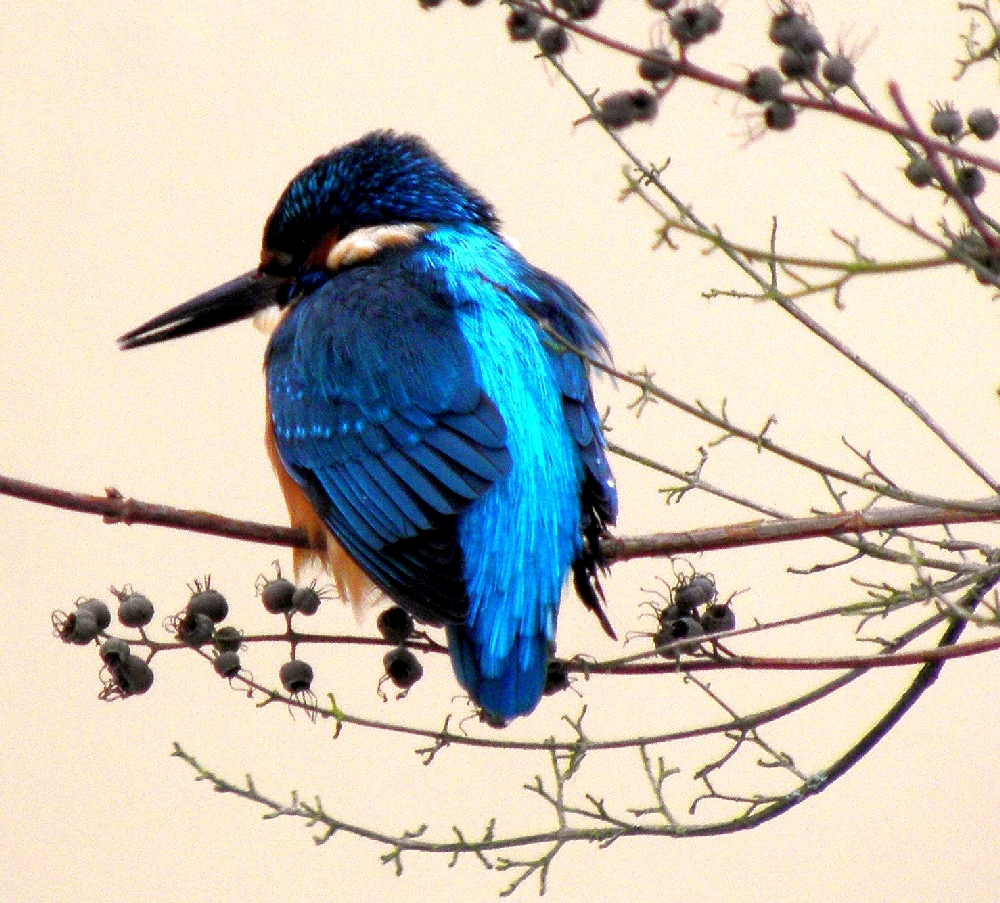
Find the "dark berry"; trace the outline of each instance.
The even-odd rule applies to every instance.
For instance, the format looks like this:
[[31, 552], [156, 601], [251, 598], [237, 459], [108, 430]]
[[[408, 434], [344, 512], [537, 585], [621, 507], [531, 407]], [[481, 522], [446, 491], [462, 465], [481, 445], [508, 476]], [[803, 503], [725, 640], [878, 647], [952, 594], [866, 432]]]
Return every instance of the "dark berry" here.
[[797, 48], [790, 47], [783, 50], [779, 59], [779, 68], [789, 79], [809, 79], [815, 75], [818, 67], [819, 55], [816, 51], [805, 52]]
[[789, 103], [782, 101], [777, 101], [768, 105], [765, 111], [765, 122], [768, 127], [775, 130], [788, 130], [794, 125], [795, 119], [795, 110]]
[[413, 686], [423, 676], [423, 668], [413, 652], [404, 646], [400, 646], [388, 652], [384, 657], [383, 662], [386, 673], [394, 685], [400, 689], [405, 690]]
[[931, 183], [935, 176], [935, 170], [931, 163], [926, 158], [918, 157], [911, 160], [905, 168], [904, 173], [907, 179], [916, 187], [923, 187]]
[[614, 129], [624, 128], [638, 121], [648, 121], [655, 117], [657, 108], [657, 100], [655, 95], [642, 88], [629, 91], [616, 92], [601, 99], [598, 104], [600, 120], [609, 128]]
[[280, 614], [292, 611], [294, 605], [293, 600], [296, 587], [292, 582], [284, 578], [279, 577], [266, 583], [261, 590], [261, 597], [265, 609], [272, 614]]
[[509, 36], [513, 41], [527, 41], [534, 38], [540, 28], [540, 18], [536, 12], [522, 9], [515, 9], [509, 15], [506, 23]]
[[795, 38], [792, 46], [804, 53], [813, 53], [822, 50], [825, 44], [821, 34], [815, 25], [807, 21], [804, 27], [800, 28], [799, 32]]
[[295, 694], [309, 690], [314, 677], [313, 670], [309, 664], [299, 659], [294, 659], [283, 664], [279, 671], [279, 678], [284, 688], [288, 693]]
[[131, 655], [130, 649], [128, 644], [124, 639], [112, 637], [104, 642], [101, 646], [99, 652], [102, 661], [110, 667], [120, 667], [123, 662]]
[[718, 30], [721, 25], [722, 13], [714, 3], [705, 3], [699, 6], [688, 7], [670, 16], [670, 34], [682, 45], [691, 44]]
[[227, 652], [237, 652], [241, 647], [243, 638], [242, 633], [235, 627], [230, 625], [221, 627], [215, 631], [213, 638], [213, 644], [220, 653]]
[[152, 669], [144, 659], [131, 655], [118, 666], [112, 668], [114, 680], [123, 696], [141, 695], [148, 691], [153, 684], [154, 676]]
[[971, 198], [978, 196], [985, 188], [986, 182], [981, 170], [977, 167], [973, 166], [964, 165], [957, 168], [955, 175], [955, 182], [959, 192], [964, 195]]
[[708, 34], [716, 33], [721, 27], [723, 19], [723, 14], [721, 10], [715, 3], [708, 2], [701, 5], [701, 11], [703, 22], [703, 26]]
[[86, 645], [95, 639], [100, 632], [97, 622], [91, 610], [80, 608], [66, 615], [60, 612], [53, 615], [53, 624], [56, 628], [59, 636], [64, 642], [77, 645]]
[[674, 7], [679, 3], [679, 0], [647, 0], [649, 6], [660, 11], [668, 11]]
[[431, 9], [441, 5], [443, 2], [443, 0], [418, 0], [420, 7], [424, 9]]
[[685, 639], [693, 639], [704, 635], [704, 630], [699, 621], [692, 617], [686, 617], [681, 619], [673, 624], [670, 631], [672, 639], [676, 640]]
[[709, 603], [716, 596], [716, 588], [713, 579], [705, 574], [695, 574], [688, 581], [677, 586], [674, 590], [673, 596], [675, 604], [682, 610], [682, 614], [690, 614], [692, 610]]
[[824, 63], [822, 69], [823, 78], [832, 86], [839, 87], [849, 84], [853, 80], [855, 68], [851, 60], [841, 54], [829, 57]]
[[111, 616], [109, 608], [105, 602], [96, 598], [91, 598], [77, 602], [78, 610], [85, 610], [90, 611], [93, 615], [99, 631], [107, 630], [111, 622]]
[[484, 0], [459, 0], [462, 4], [470, 7], [480, 5]]
[[988, 246], [980, 234], [974, 232], [967, 232], [959, 237], [954, 243], [952, 249], [952, 256], [966, 264], [966, 256], [986, 271], [973, 270], [979, 283], [995, 285], [1000, 277], [1000, 252]]
[[731, 607], [727, 604], [715, 604], [709, 606], [702, 615], [700, 621], [703, 631], [707, 634], [718, 633], [734, 629], [736, 625], [736, 619]]
[[569, 39], [566, 29], [559, 25], [551, 25], [542, 29], [539, 33], [536, 40], [540, 51], [547, 56], [558, 56], [566, 51], [569, 45]]
[[296, 589], [292, 597], [292, 606], [295, 611], [307, 616], [315, 615], [321, 603], [322, 598], [314, 586], [303, 586]]
[[773, 16], [769, 31], [770, 41], [782, 47], [795, 49], [805, 53], [814, 53], [824, 47], [824, 42], [818, 29], [808, 19], [804, 14], [787, 9]]
[[787, 9], [773, 15], [769, 30], [769, 37], [771, 41], [779, 46], [790, 46], [806, 20], [804, 16], [791, 10]]
[[381, 635], [388, 641], [395, 644], [400, 644], [412, 635], [414, 628], [413, 618], [403, 609], [397, 606], [393, 606], [380, 613], [377, 620], [377, 627]]
[[652, 49], [647, 52], [647, 57], [640, 60], [638, 67], [638, 74], [644, 80], [652, 82], [664, 81], [672, 77], [674, 70], [674, 61], [669, 52], [663, 49]]
[[214, 624], [208, 616], [202, 613], [185, 612], [176, 622], [176, 635], [178, 640], [186, 645], [196, 648], [200, 647], [211, 641], [214, 633]]
[[192, 594], [187, 606], [188, 613], [195, 614], [204, 614], [214, 623], [219, 623], [227, 617], [229, 608], [225, 597], [217, 591], [210, 588], [206, 588]]
[[954, 138], [960, 134], [963, 125], [961, 116], [954, 107], [947, 105], [935, 110], [931, 119], [930, 130], [941, 137]]
[[684, 617], [695, 615], [694, 608], [674, 603], [660, 610], [657, 615], [660, 626], [665, 627]]
[[988, 108], [977, 108], [968, 114], [966, 122], [971, 133], [981, 140], [988, 140], [994, 137], [1000, 127], [1000, 123], [997, 116]]
[[547, 666], [545, 683], [543, 689], [543, 695], [552, 695], [568, 688], [570, 684], [568, 667], [566, 662], [556, 659], [551, 659]]
[[630, 92], [623, 91], [614, 93], [603, 98], [598, 102], [600, 121], [609, 128], [614, 129], [624, 128], [632, 124], [635, 120], [634, 108]]
[[221, 676], [225, 678], [231, 678], [237, 675], [241, 667], [241, 663], [238, 653], [234, 651], [225, 651], [216, 656], [213, 662], [213, 666], [216, 672]]
[[[653, 637], [655, 647], [664, 647], [679, 640], [692, 639], [702, 636], [704, 632], [699, 622], [691, 617], [684, 617], [662, 627]], [[661, 655], [666, 658], [676, 658], [681, 650], [676, 649], [669, 651], [661, 651]]]
[[655, 94], [641, 88], [631, 91], [631, 100], [634, 112], [635, 121], [640, 122], [647, 122], [654, 119], [658, 110], [658, 102]]
[[553, 0], [553, 5], [562, 10], [572, 19], [584, 20], [592, 17], [596, 15], [600, 8], [602, 0]]
[[154, 607], [150, 600], [144, 595], [137, 593], [124, 594], [120, 595], [120, 602], [118, 610], [118, 620], [123, 626], [134, 628], [142, 627], [150, 623], [154, 615]]
[[[704, 631], [699, 621], [692, 617], [683, 617], [661, 627], [653, 637], [655, 647], [663, 647], [679, 640], [693, 639], [704, 635]], [[665, 657], [672, 658], [678, 656], [678, 649], [667, 652], [660, 652]]]
[[748, 73], [745, 83], [745, 92], [751, 100], [760, 103], [779, 100], [784, 82], [784, 78], [778, 70], [772, 67], [762, 67]]

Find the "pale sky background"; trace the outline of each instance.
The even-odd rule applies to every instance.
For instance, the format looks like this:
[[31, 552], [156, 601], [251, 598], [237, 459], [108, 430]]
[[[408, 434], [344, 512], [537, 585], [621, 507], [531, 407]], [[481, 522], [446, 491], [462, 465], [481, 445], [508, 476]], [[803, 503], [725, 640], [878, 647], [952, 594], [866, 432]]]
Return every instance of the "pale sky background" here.
[[[705, 257], [693, 241], [651, 253], [655, 220], [637, 201], [619, 204], [621, 158], [594, 125], [572, 126], [584, 108], [527, 46], [509, 45], [495, 4], [469, 10], [453, 0], [430, 14], [409, 0], [248, 3], [82, 4], [38, 1], [0, 11], [0, 148], [3, 470], [12, 475], [89, 493], [111, 486], [137, 498], [282, 524], [285, 511], [263, 447], [262, 337], [247, 324], [123, 356], [114, 337], [161, 311], [256, 264], [262, 223], [287, 181], [314, 157], [379, 126], [420, 133], [497, 206], [509, 232], [533, 261], [568, 280], [599, 314], [623, 369], [648, 365], [673, 392], [714, 405], [727, 396], [732, 416], [757, 427], [775, 412], [780, 439], [849, 467], [842, 434], [911, 485], [957, 496], [984, 491], [894, 403], [771, 308], [700, 296], [708, 287], [743, 287], [717, 256]], [[274, 705], [260, 711], [189, 653], [157, 657], [155, 686], [144, 698], [102, 704], [96, 650], [65, 647], [51, 636], [50, 611], [130, 582], [154, 599], [159, 619], [183, 607], [188, 582], [207, 573], [230, 600], [233, 622], [250, 630], [274, 626], [252, 594], [255, 577], [288, 551], [147, 527], [106, 526], [98, 519], [0, 498], [6, 583], [0, 714], [0, 899], [96, 901], [487, 900], [506, 884], [468, 858], [449, 871], [446, 859], [408, 857], [402, 879], [378, 861], [383, 849], [343, 836], [319, 848], [295, 821], [263, 821], [254, 806], [215, 794], [169, 753], [174, 739], [228, 778], [250, 772], [272, 796], [319, 794], [330, 811], [391, 831], [430, 821], [441, 838], [455, 822], [473, 834], [498, 814], [501, 829], [551, 822], [522, 788], [543, 761], [449, 750], [427, 769], [412, 752], [417, 743], [346, 729], [341, 738]], [[1000, 892], [997, 657], [954, 662], [901, 726], [845, 778], [789, 814], [754, 832], [705, 840], [622, 841], [605, 851], [574, 845], [553, 863], [549, 900], [992, 901]], [[735, 238], [764, 245], [775, 212], [787, 251], [835, 254], [831, 226], [881, 256], [922, 250], [855, 201], [841, 174], [849, 171], [899, 211], [933, 225], [941, 203], [904, 185], [901, 154], [888, 140], [814, 114], [789, 133], [747, 144], [753, 110], [703, 87], [680, 85], [654, 124], [626, 134], [644, 159], [671, 160], [669, 183]], [[951, 270], [930, 277], [889, 279], [847, 292], [845, 313], [818, 299], [809, 309], [913, 392], [984, 465], [1000, 473], [995, 395], [1000, 312], [975, 280]], [[926, 120], [932, 100], [955, 99], [963, 110], [999, 101], [994, 70], [952, 83], [964, 20], [949, 2], [813, 2], [824, 35], [863, 52], [858, 79], [886, 111], [885, 81], [898, 79], [915, 112]], [[743, 624], [864, 596], [841, 575], [808, 581], [784, 571], [843, 554], [829, 542], [705, 556], [693, 563], [714, 573], [724, 594], [748, 587], [736, 607]], [[381, 654], [312, 650], [317, 691], [384, 718], [438, 726], [449, 711], [462, 715], [449, 668], [436, 660], [408, 700], [381, 705], [374, 693]], [[815, 770], [877, 718], [907, 674], [881, 674], [794, 724], [766, 734]], [[595, 733], [638, 724], [664, 731], [718, 715], [673, 678], [626, 688], [596, 681], [584, 687]], [[737, 509], [696, 497], [665, 509], [657, 480], [619, 462], [623, 535], [746, 519]], [[614, 408], [615, 439], [685, 468], [712, 433], [660, 408], [635, 421], [606, 382], [599, 397]], [[795, 513], [831, 503], [816, 484], [727, 446], [712, 476]], [[724, 30], [693, 57], [732, 76], [777, 56], [766, 40], [767, 3], [728, 2]], [[622, 635], [650, 624], [638, 620], [641, 587], [671, 573], [667, 562], [618, 566], [609, 588], [612, 616]], [[644, 804], [634, 759], [594, 762], [590, 788], [624, 804]], [[566, 60], [589, 89], [634, 85], [632, 64], [578, 48]], [[566, 599], [559, 651], [614, 652], [576, 602]], [[595, 25], [642, 44], [651, 19], [640, 0], [611, 0]], [[812, 677], [712, 679], [747, 710], [776, 686], [810, 686]], [[516, 731], [544, 738], [580, 701], [568, 694], [546, 702]], [[273, 685], [282, 650], [252, 650], [245, 661], [258, 678]], [[331, 631], [357, 628], [347, 614], [328, 603], [309, 626]], [[832, 650], [823, 632], [801, 631], [782, 651]], [[660, 751], [689, 770], [711, 755], [679, 747]]]

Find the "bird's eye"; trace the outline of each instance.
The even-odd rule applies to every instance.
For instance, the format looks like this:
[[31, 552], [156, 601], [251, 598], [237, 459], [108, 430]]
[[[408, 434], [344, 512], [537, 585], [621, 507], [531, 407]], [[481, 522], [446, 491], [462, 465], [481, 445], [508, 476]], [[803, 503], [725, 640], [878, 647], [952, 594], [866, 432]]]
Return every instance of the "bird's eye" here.
[[291, 273], [294, 269], [295, 258], [291, 253], [269, 248], [264, 248], [261, 254], [260, 271], [266, 273], [274, 275], [286, 275]]

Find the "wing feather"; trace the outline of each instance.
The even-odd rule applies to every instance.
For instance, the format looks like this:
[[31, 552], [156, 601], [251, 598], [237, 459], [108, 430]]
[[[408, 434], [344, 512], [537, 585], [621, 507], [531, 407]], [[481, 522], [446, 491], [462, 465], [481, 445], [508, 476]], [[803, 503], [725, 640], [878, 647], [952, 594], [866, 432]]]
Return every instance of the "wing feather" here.
[[276, 329], [267, 354], [267, 382], [275, 444], [282, 463], [345, 550], [384, 591], [431, 623], [462, 622], [468, 607], [456, 520], [463, 510], [511, 470], [505, 426], [493, 402], [482, 391], [450, 300], [439, 296], [434, 286], [417, 284], [404, 268], [381, 262], [379, 266], [360, 266], [340, 271], [301, 299]]

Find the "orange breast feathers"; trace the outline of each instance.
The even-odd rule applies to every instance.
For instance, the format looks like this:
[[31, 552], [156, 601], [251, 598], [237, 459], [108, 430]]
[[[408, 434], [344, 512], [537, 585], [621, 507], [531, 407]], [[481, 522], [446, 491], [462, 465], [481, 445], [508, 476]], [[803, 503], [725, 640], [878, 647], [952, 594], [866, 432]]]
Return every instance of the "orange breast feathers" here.
[[301, 489], [288, 473], [279, 457], [274, 436], [269, 403], [267, 409], [266, 446], [269, 457], [278, 479], [288, 509], [291, 527], [303, 530], [309, 538], [309, 549], [295, 549], [293, 553], [294, 568], [297, 581], [301, 571], [311, 564], [318, 564], [330, 574], [342, 600], [351, 604], [358, 617], [379, 601], [380, 594], [374, 584], [348, 554], [321, 520]]

